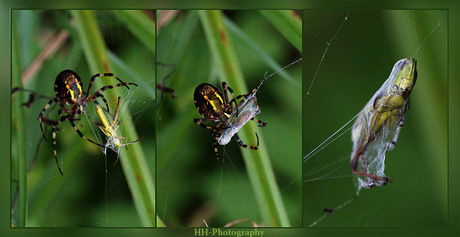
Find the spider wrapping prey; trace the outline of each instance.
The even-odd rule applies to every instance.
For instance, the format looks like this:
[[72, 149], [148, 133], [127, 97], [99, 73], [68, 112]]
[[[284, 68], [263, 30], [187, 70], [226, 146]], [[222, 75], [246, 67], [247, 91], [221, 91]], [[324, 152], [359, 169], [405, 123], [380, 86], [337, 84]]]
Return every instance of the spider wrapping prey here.
[[[202, 83], [195, 89], [194, 96], [195, 105], [199, 112], [204, 118], [194, 119], [194, 122], [204, 128], [212, 130], [211, 134], [214, 138], [213, 145], [215, 153], [217, 159], [220, 159], [219, 153], [217, 147], [217, 142], [221, 145], [227, 145], [233, 136], [241, 147], [256, 150], [259, 148], [259, 139], [256, 132], [257, 146], [248, 146], [242, 142], [237, 133], [249, 120], [252, 120], [259, 123], [258, 127], [265, 127], [267, 124], [255, 118], [256, 115], [260, 113], [260, 109], [257, 103], [256, 93], [265, 80], [263, 77], [259, 85], [249, 93], [235, 97], [232, 89], [224, 81], [222, 84], [223, 94], [219, 89], [212, 85], [207, 83]], [[203, 122], [213, 122], [218, 123], [213, 127], [205, 125]], [[227, 91], [230, 91], [233, 99], [229, 100]], [[241, 100], [238, 104], [237, 102], [241, 97]]]

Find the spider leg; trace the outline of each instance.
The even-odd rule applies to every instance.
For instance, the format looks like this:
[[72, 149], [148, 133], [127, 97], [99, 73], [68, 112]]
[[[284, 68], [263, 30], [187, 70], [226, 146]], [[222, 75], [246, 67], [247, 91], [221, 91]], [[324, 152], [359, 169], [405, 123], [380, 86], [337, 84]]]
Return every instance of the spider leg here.
[[174, 89], [165, 86], [165, 81], [172, 76], [172, 75], [175, 71], [176, 67], [174, 64], [165, 64], [157, 62], [157, 65], [164, 67], [172, 67], [172, 68], [171, 72], [164, 77], [161, 83], [157, 83], [155, 87], [161, 91], [160, 94], [158, 104], [159, 105], [162, 99], [163, 95], [163, 93], [167, 93], [171, 94], [172, 98], [177, 98], [176, 94], [175, 96], [174, 93]]
[[36, 100], [41, 98], [50, 99], [51, 99], [50, 97], [40, 94], [32, 90], [19, 87], [13, 87], [11, 93], [12, 91], [12, 95], [14, 98], [14, 94], [19, 91], [28, 92], [30, 93], [29, 99], [33, 98], [31, 99], [34, 99], [28, 102], [30, 103], [24, 103], [27, 104], [32, 103]]
[[177, 98], [177, 97], [174, 93], [174, 89], [170, 88], [171, 87], [166, 87], [164, 84], [160, 83], [159, 82], [156, 86], [157, 89], [161, 91], [161, 94], [165, 93], [167, 94], [171, 94], [171, 95], [173, 99]]
[[264, 127], [268, 124], [264, 122], [255, 118], [254, 116], [253, 118], [250, 119], [258, 123], [259, 123], [258, 127]]
[[[101, 97], [102, 95], [101, 93], [106, 90], [108, 89], [112, 89], [117, 87], [131, 85], [138, 86], [137, 84], [133, 83], [127, 83], [123, 82], [115, 85], [111, 85], [105, 86], [100, 89], [97, 91], [92, 95], [88, 98], [86, 100], [87, 104], [88, 103], [92, 101], [98, 97]], [[87, 97], [89, 95], [88, 93]]]
[[[108, 103], [104, 96], [105, 95], [103, 95], [99, 93], [96, 97], [97, 99], [97, 97], [101, 97], [106, 106], [107, 112], [109, 112], [109, 108]], [[98, 105], [99, 105], [99, 102], [95, 100], [94, 99], [94, 103]]]
[[201, 122], [219, 122], [219, 119], [217, 118], [201, 118], [197, 119], [194, 119], [194, 123], [195, 123], [200, 126], [206, 129], [215, 129], [215, 127], [211, 127], [204, 124]]
[[257, 133], [255, 133], [256, 135], [257, 141], [257, 145], [255, 146], [249, 146], [243, 143], [242, 141], [237, 134], [236, 132], [234, 136], [239, 145], [244, 148], [248, 148], [253, 150], [257, 150], [259, 147], [259, 139]]
[[21, 105], [26, 107], [30, 108], [33, 103], [38, 99], [43, 98], [47, 99], [51, 99], [51, 98], [40, 94], [34, 91], [18, 87], [14, 87], [12, 90], [12, 96], [14, 96], [15, 92], [20, 91], [29, 92], [29, 100], [26, 102]]
[[127, 89], [131, 89], [126, 85], [131, 84], [129, 83], [123, 84], [124, 82], [117, 77], [112, 73], [97, 73], [99, 74], [94, 74], [91, 79], [87, 90], [87, 96], [89, 95], [93, 84], [96, 78], [104, 76], [111, 77], [115, 78], [116, 79], [122, 84], [127, 87]]
[[82, 134], [80, 130], [75, 126], [74, 121], [73, 119], [68, 118], [68, 115], [65, 120], [69, 120], [70, 123], [75, 130], [81, 138], [82, 138], [92, 143], [101, 147], [103, 147], [106, 145], [102, 145], [98, 143], [93, 141]]
[[243, 101], [244, 101], [246, 97], [247, 96], [250, 94], [245, 94], [243, 95], [239, 95], [233, 99], [229, 102], [231, 104], [233, 101], [236, 105], [236, 100], [241, 99], [239, 98], [243, 98], [242, 102]]
[[[54, 153], [55, 159], [58, 169], [61, 174], [62, 176], [63, 174], [63, 173], [60, 167], [57, 156], [57, 152], [56, 139], [56, 128], [59, 123], [60, 123], [60, 119], [56, 124], [53, 125], [52, 130], [53, 146]], [[46, 142], [46, 139], [45, 140]]]
[[218, 159], [216, 160], [221, 160], [221, 158], [219, 156], [218, 145], [217, 147], [219, 137], [218, 134], [219, 133], [215, 134], [214, 138], [215, 138], [213, 142], [213, 146], [216, 158]]
[[[227, 108], [227, 104], [230, 108], [229, 109], [230, 111], [233, 106], [232, 107], [232, 102], [234, 102], [235, 106], [237, 106], [236, 99], [234, 95], [233, 89], [226, 84], [226, 82], [222, 82], [222, 86], [224, 95], [224, 99], [225, 99], [224, 103], [226, 106]], [[232, 96], [232, 101], [231, 99], [229, 103], [228, 97], [227, 90], [230, 91], [230, 92]]]
[[44, 108], [43, 108], [38, 117], [39, 122], [41, 131], [43, 136], [45, 140], [46, 143], [47, 141], [47, 140], [43, 130], [42, 123], [42, 119], [44, 114], [49, 107], [54, 102], [56, 102], [57, 104], [58, 98], [52, 98]]
[[[263, 83], [266, 79], [267, 78], [262, 78], [262, 79], [258, 86], [250, 92], [250, 93], [237, 96], [237, 97], [234, 99], [236, 104], [236, 100], [242, 98], [242, 99], [238, 104], [238, 105], [242, 103], [244, 101], [245, 101], [247, 96], [249, 96], [249, 95], [257, 92]], [[233, 98], [232, 100], [228, 103], [232, 103], [233, 102]]]
[[222, 131], [223, 130], [219, 127], [223, 124], [220, 121], [216, 126], [215, 128], [210, 128], [212, 129], [211, 136], [215, 137], [214, 138], [213, 145], [213, 147], [215, 154], [217, 160], [221, 160], [220, 155], [219, 157], [218, 145], [217, 147], [219, 136], [221, 135]]
[[[53, 124], [52, 129], [53, 146], [53, 150], [55, 158], [55, 160], [59, 171], [63, 176], [63, 173], [60, 167], [57, 156], [57, 151], [56, 138], [56, 134], [57, 126], [64, 121], [69, 119], [69, 116], [64, 116], [66, 117], [62, 117]], [[46, 142], [46, 139], [45, 140]]]
[[79, 136], [88, 141], [99, 146], [104, 147], [104, 145], [99, 144], [84, 136], [81, 132], [76, 126], [74, 122], [74, 120], [75, 120], [79, 121], [76, 119], [71, 119], [71, 116], [69, 115], [60, 118], [59, 120], [52, 124], [52, 130], [53, 146], [54, 154], [57, 166], [59, 171], [60, 171], [61, 175], [63, 175], [63, 173], [59, 165], [58, 159], [57, 156], [56, 134], [57, 130], [57, 126], [63, 122], [64, 121], [68, 120], [72, 126], [76, 131], [79, 135]]

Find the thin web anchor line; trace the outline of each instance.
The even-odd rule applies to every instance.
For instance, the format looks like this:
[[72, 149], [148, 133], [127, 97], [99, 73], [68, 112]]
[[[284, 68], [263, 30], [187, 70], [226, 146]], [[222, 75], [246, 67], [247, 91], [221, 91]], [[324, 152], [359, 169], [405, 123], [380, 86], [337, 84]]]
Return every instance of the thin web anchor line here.
[[267, 76], [264, 76], [265, 79], [267, 79], [280, 72], [281, 71], [282, 71], [291, 66], [301, 61], [302, 59], [302, 57], [300, 57], [300, 58], [294, 61], [280, 69], [274, 72]]
[[427, 40], [434, 32], [440, 25], [442, 20], [446, 17], [447, 13], [447, 10], [446, 12], [443, 16], [442, 18], [438, 23], [432, 30], [428, 35], [422, 42], [411, 57], [413, 58], [418, 52], [419, 50], [424, 44]]
[[314, 83], [320, 68], [326, 55], [329, 48], [332, 43], [344, 24], [348, 19], [348, 17], [350, 13], [350, 11], [348, 11], [348, 12], [338, 29], [333, 36], [329, 42], [327, 42], [327, 45], [322, 56], [319, 64], [317, 68], [312, 81], [306, 94], [304, 97], [304, 99], [306, 95], [309, 95], [312, 87]]
[[348, 200], [344, 203], [339, 206], [338, 206], [335, 208], [330, 209], [326, 211], [326, 208], [325, 211], [327, 213], [322, 216], [317, 220], [307, 227], [312, 227], [319, 223], [320, 222], [327, 217], [336, 212], [357, 198], [357, 196], [354, 197]]
[[[339, 132], [344, 128], [351, 122], [354, 121], [355, 118], [359, 116], [359, 113], [358, 113], [350, 120], [346, 123], [339, 129], [330, 136], [319, 145], [315, 148], [303, 158], [305, 163], [312, 155], [313, 152], [315, 154], [323, 149], [324, 149], [323, 144], [327, 142], [332, 138]], [[350, 130], [352, 128], [349, 128], [340, 135], [342, 135]], [[335, 139], [330, 142], [332, 142], [338, 138], [335, 138]], [[321, 150], [317, 150], [320, 148], [321, 148]]]

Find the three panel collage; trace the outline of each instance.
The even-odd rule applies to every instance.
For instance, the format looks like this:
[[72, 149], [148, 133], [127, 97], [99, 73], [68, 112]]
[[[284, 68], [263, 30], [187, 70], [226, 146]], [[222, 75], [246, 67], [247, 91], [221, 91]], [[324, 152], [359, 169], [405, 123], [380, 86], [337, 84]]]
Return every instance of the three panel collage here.
[[268, 227], [440, 227], [448, 224], [448, 155], [447, 151], [448, 81], [448, 11], [442, 10], [12, 10], [11, 24], [11, 174], [10, 187], [11, 227], [237, 227], [264, 229]]

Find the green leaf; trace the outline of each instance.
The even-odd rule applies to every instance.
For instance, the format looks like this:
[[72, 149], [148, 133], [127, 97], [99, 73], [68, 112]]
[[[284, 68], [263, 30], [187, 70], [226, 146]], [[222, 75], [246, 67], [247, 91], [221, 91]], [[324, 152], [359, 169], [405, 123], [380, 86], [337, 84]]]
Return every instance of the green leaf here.
[[[12, 106], [12, 128], [16, 131], [12, 133], [17, 136], [13, 136], [14, 142], [11, 144], [16, 144], [12, 148], [12, 163], [16, 163], [18, 168], [18, 177], [11, 177], [17, 179], [18, 183], [14, 186], [12, 183], [12, 187], [18, 186], [18, 201], [15, 208], [19, 211], [19, 219], [17, 225], [19, 227], [27, 227], [27, 214], [28, 210], [27, 201], [27, 171], [28, 167], [25, 125], [25, 117], [22, 96], [17, 95], [21, 93], [16, 93]], [[12, 83], [13, 87], [22, 87], [22, 81], [21, 83], [22, 76], [19, 55], [17, 41], [18, 40], [12, 40], [12, 76], [13, 78]], [[17, 39], [16, 23], [12, 25], [12, 38]], [[17, 15], [13, 14], [13, 20]], [[14, 195], [15, 191], [11, 190]]]
[[155, 53], [155, 23], [145, 14], [139, 10], [113, 10], [112, 13], [116, 16], [119, 21], [125, 24], [126, 28], [132, 32], [137, 38], [140, 41], [147, 47], [151, 50], [152, 53]]
[[296, 47], [298, 51], [302, 52], [302, 23], [301, 18], [297, 16], [293, 10], [261, 10], [260, 13], [268, 19], [274, 26], [277, 30], [287, 38], [289, 42]]
[[[264, 143], [262, 134], [259, 131], [259, 137], [261, 141], [259, 150], [255, 152], [248, 149], [241, 149], [246, 166], [247, 172], [251, 181], [254, 193], [256, 197], [260, 213], [266, 226], [290, 226], [289, 222], [280, 193], [271, 165], [270, 159]], [[224, 20], [220, 11], [200, 11], [199, 14], [214, 61], [217, 66], [215, 69], [221, 81], [225, 81], [230, 84], [235, 91], [248, 91], [246, 85], [240, 66], [234, 52], [231, 40], [228, 36], [228, 32], [224, 24]], [[254, 135], [254, 129], [252, 124], [248, 123], [239, 133], [242, 140], [247, 140]]]

